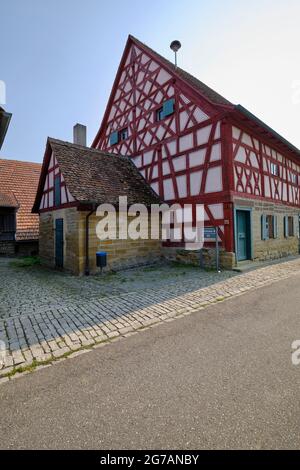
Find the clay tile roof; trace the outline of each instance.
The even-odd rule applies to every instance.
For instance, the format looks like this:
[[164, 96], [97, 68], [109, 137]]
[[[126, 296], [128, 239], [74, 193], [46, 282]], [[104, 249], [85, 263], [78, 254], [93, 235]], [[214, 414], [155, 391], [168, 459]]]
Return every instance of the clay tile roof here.
[[0, 159], [0, 193], [6, 195], [5, 200], [0, 197], [0, 206], [4, 207], [7, 195], [14, 196], [16, 205], [12, 207], [18, 207], [17, 214], [17, 223], [16, 240], [22, 240], [37, 239], [39, 234], [39, 219], [37, 215], [30, 213], [34, 202], [38, 184], [41, 168], [41, 164], [12, 160]]
[[6, 192], [2, 192], [0, 189], [0, 207], [11, 208], [18, 208], [18, 203], [12, 191]]
[[136, 38], [130, 34], [129, 38], [138, 46], [140, 45], [143, 49], [147, 50], [153, 55], [157, 56], [161, 62], [165, 64], [174, 73], [178, 75], [201, 93], [205, 97], [212, 103], [220, 105], [228, 105], [232, 106], [232, 103], [211, 88], [195, 77], [186, 71], [179, 67], [175, 67], [175, 65], [164, 57]]
[[109, 203], [117, 206], [119, 201], [119, 196], [127, 196], [128, 204], [141, 203], [147, 205], [160, 203], [160, 199], [146, 182], [139, 172], [130, 158], [54, 139], [49, 138], [48, 141], [57, 160], [61, 171], [64, 177], [68, 189], [77, 201], [83, 203], [93, 202], [98, 204], [103, 203]]

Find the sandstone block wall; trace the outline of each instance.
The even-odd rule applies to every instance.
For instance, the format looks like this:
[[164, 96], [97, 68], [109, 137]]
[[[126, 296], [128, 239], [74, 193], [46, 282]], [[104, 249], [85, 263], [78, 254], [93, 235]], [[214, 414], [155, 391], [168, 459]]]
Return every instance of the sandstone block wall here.
[[39, 252], [42, 263], [50, 267], [55, 267], [55, 220], [62, 218], [64, 221], [64, 269], [79, 275], [79, 271], [78, 256], [79, 252], [78, 219], [79, 221], [78, 213], [76, 208], [66, 208], [61, 210], [45, 212], [40, 214], [40, 225], [39, 248]]
[[[239, 208], [243, 208], [243, 206], [251, 207], [252, 211], [252, 232], [253, 254], [253, 260], [266, 260], [275, 259], [291, 255], [295, 255], [299, 253], [299, 224], [298, 220], [300, 211], [296, 208], [275, 203], [244, 199], [235, 201], [235, 205]], [[261, 216], [264, 215], [276, 215], [278, 224], [278, 234], [277, 238], [262, 240], [261, 235]], [[294, 220], [294, 236], [285, 238], [284, 233], [284, 216], [293, 216]]]
[[[148, 223], [148, 229], [146, 233], [141, 232], [141, 235], [150, 238], [137, 240], [127, 239], [101, 240], [97, 237], [96, 228], [100, 218], [93, 214], [89, 220], [89, 230], [90, 234], [89, 241], [89, 254], [90, 270], [91, 274], [99, 272], [99, 268], [96, 267], [96, 251], [107, 251], [107, 266], [106, 270], [117, 270], [135, 266], [153, 263], [159, 260], [161, 256], [161, 244], [160, 240], [151, 240], [150, 235], [151, 225], [147, 215]], [[85, 220], [87, 212], [79, 212], [79, 270], [80, 274], [84, 274], [85, 262]], [[132, 218], [128, 217], [127, 221], [129, 225]], [[118, 232], [118, 223], [117, 225], [117, 234]]]

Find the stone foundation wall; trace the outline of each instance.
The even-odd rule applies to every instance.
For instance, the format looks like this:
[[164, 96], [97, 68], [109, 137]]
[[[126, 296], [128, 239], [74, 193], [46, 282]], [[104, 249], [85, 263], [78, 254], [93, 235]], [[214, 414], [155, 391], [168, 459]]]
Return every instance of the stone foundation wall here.
[[1, 255], [8, 256], [13, 256], [15, 253], [15, 241], [1, 241], [0, 239], [0, 257]]
[[[111, 270], [118, 270], [141, 265], [144, 265], [157, 262], [161, 257], [161, 244], [160, 240], [151, 240], [150, 235], [150, 222], [148, 219], [148, 231], [142, 235], [148, 238], [135, 240], [128, 239], [124, 240], [120, 239], [108, 240], [101, 241], [97, 236], [96, 231], [97, 224], [101, 219], [94, 214], [89, 219], [89, 257], [90, 273], [93, 274], [100, 271], [96, 266], [96, 251], [107, 251], [107, 266], [106, 271]], [[79, 273], [83, 274], [85, 270], [85, 219], [88, 212], [79, 212]], [[129, 224], [132, 219], [130, 216], [127, 220]]]
[[[210, 269], [216, 269], [216, 253], [215, 248], [204, 248], [201, 250], [197, 250], [193, 251], [176, 248], [168, 247], [163, 247], [162, 252], [164, 257], [169, 260], [176, 261], [183, 263]], [[221, 269], [232, 269], [235, 265], [235, 254], [230, 252], [226, 252], [223, 248], [220, 248], [219, 255], [219, 263]]]
[[[242, 209], [243, 205], [252, 208], [252, 229], [253, 251], [253, 260], [268, 260], [275, 259], [291, 255], [295, 255], [299, 253], [299, 240], [298, 236], [299, 230], [299, 225], [298, 218], [300, 211], [295, 208], [269, 202], [256, 201], [245, 199], [239, 199], [235, 201], [235, 205]], [[273, 239], [261, 240], [261, 216], [264, 215], [276, 215], [278, 224], [278, 237]], [[284, 235], [284, 216], [294, 216], [294, 236], [285, 238]]]
[[16, 255], [21, 256], [34, 256], [38, 255], [39, 249], [39, 244], [38, 240], [30, 240], [28, 241], [17, 241], [16, 244], [15, 249]]

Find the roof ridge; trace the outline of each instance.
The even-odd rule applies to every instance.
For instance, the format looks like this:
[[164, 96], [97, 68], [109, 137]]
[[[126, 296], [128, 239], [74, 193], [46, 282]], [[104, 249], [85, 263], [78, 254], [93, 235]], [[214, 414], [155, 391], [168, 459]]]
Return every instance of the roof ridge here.
[[160, 199], [153, 190], [140, 173], [130, 157], [111, 153], [61, 140], [48, 137], [43, 167], [37, 192], [33, 208], [34, 213], [39, 211], [40, 202], [46, 173], [47, 173], [50, 156], [52, 151], [58, 163], [60, 170], [63, 175], [68, 189], [75, 200], [75, 204], [84, 204], [108, 202], [114, 204], [118, 204], [120, 195], [127, 195], [129, 204], [136, 203], [143, 203], [147, 204], [158, 203]]
[[7, 162], [20, 163], [22, 164], [39, 165], [41, 168], [42, 164], [43, 163], [34, 162], [19, 160], [8, 158], [6, 158], [0, 157], [0, 162], [2, 161]]
[[[174, 65], [171, 61], [153, 49], [149, 46], [130, 34], [129, 39], [135, 43], [147, 49], [165, 63], [169, 67], [172, 69], [172, 73], [177, 74], [182, 80], [187, 80], [190, 86], [198, 88], [198, 92], [202, 95], [209, 101], [214, 104], [225, 105], [233, 106], [233, 103], [228, 100], [219, 93], [214, 90], [214, 89], [207, 85], [189, 72], [182, 68]], [[225, 103], [217, 103], [206, 95], [204, 90], [200, 91], [200, 86], [204, 88], [208, 91], [215, 95], [219, 99], [220, 99]]]
[[117, 159], [122, 158], [126, 160], [127, 161], [131, 161], [131, 158], [126, 155], [118, 154], [113, 153], [98, 149], [78, 144], [73, 143], [68, 141], [64, 141], [59, 139], [51, 138], [53, 137], [48, 137], [48, 139], [51, 145], [51, 142], [57, 143], [59, 145], [64, 145], [68, 147], [72, 147], [81, 149], [82, 150], [90, 151], [91, 153], [95, 153], [102, 156], [105, 155], [110, 157], [119, 158]]

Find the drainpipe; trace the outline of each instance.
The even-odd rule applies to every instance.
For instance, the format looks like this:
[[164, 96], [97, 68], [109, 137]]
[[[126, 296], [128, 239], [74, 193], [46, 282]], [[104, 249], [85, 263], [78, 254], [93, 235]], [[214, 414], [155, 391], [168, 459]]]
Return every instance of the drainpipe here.
[[85, 223], [85, 275], [89, 276], [88, 275], [90, 274], [89, 263], [89, 220], [90, 216], [94, 213], [95, 209], [93, 204], [92, 209], [86, 216]]

